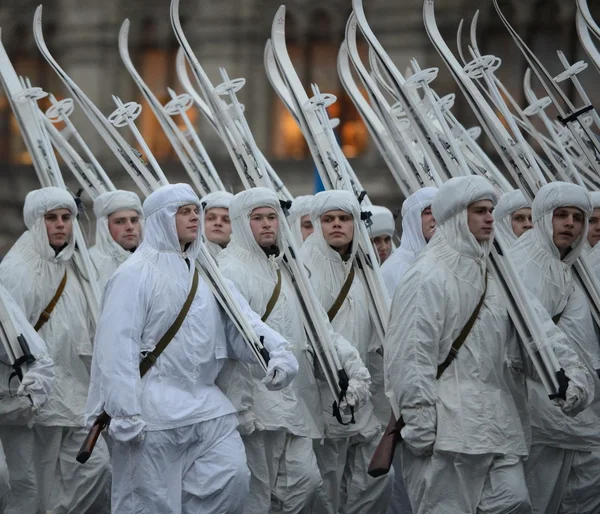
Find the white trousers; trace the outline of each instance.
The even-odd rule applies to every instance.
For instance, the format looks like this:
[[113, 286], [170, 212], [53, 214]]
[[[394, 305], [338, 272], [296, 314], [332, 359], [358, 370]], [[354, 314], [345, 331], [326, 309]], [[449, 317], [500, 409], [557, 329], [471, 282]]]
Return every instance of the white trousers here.
[[45, 514], [49, 509], [55, 514], [104, 514], [110, 512], [110, 502], [111, 472], [106, 443], [100, 438], [91, 457], [85, 465], [79, 464], [75, 458], [87, 434], [87, 430], [83, 428], [44, 426], [35, 425], [32, 429], [22, 426], [0, 426], [0, 437], [3, 443], [9, 471], [12, 493], [5, 514]]
[[497, 456], [491, 454], [473, 455], [445, 452], [434, 452], [432, 456], [416, 457], [402, 444], [402, 467], [404, 480], [414, 513], [419, 514], [528, 514], [532, 512], [529, 496], [525, 483], [523, 464], [520, 458], [515, 456]]
[[123, 443], [114, 440], [112, 450], [113, 477], [112, 500], [112, 514], [241, 514], [248, 491], [249, 477], [244, 448], [237, 429], [237, 415], [231, 414], [203, 422], [168, 430], [146, 432], [142, 441]]
[[312, 439], [297, 436], [281, 431], [256, 431], [251, 434], [242, 436], [246, 450], [248, 465], [251, 473], [250, 492], [244, 508], [244, 514], [284, 513], [289, 514], [309, 513], [322, 483], [312, 445]]
[[0, 513], [4, 513], [9, 501], [11, 493], [11, 489], [9, 481], [9, 475], [8, 466], [6, 460], [5, 454], [3, 450], [2, 444], [0, 442]]
[[532, 445], [530, 456], [525, 465], [527, 485], [529, 489], [534, 513], [553, 514], [595, 514], [600, 512], [600, 453], [568, 450], [539, 445]]
[[390, 501], [394, 480], [394, 473], [393, 468], [388, 474], [378, 478], [372, 478], [367, 473], [370, 461], [380, 439], [381, 434], [377, 433], [369, 439], [359, 435], [348, 438], [316, 441], [314, 446], [317, 460], [323, 481], [323, 488], [313, 511], [316, 514], [335, 514], [339, 513], [348, 514], [384, 514]]

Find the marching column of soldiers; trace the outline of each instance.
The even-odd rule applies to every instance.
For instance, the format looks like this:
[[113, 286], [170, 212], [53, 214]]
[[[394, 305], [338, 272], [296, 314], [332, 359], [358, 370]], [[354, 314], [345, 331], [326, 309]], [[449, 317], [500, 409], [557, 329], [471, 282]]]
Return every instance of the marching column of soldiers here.
[[[27, 229], [0, 263], [0, 292], [19, 331], [25, 334], [35, 358], [15, 391], [8, 386], [11, 368], [3, 363], [1, 505], [6, 513], [259, 513], [514, 512], [600, 513], [600, 414], [595, 396], [600, 360], [597, 337], [587, 300], [573, 279], [572, 265], [580, 254], [598, 271], [600, 196], [574, 184], [555, 182], [541, 188], [531, 206], [519, 192], [498, 196], [486, 179], [474, 176], [451, 179], [439, 188], [422, 188], [406, 199], [402, 207], [402, 239], [398, 248], [393, 249], [394, 218], [388, 210], [378, 206], [371, 231], [393, 302], [383, 353], [377, 348], [362, 282], [354, 279], [330, 325], [335, 348], [350, 381], [342, 404], [343, 424], [333, 417], [331, 396], [306, 339], [291, 278], [282, 265], [282, 209], [276, 195], [267, 188], [252, 188], [237, 194], [217, 193], [200, 200], [188, 184], [161, 186], [142, 203], [134, 192], [113, 190], [95, 200], [96, 242], [90, 252], [104, 289], [98, 328], [91, 332], [85, 297], [72, 267], [75, 200], [65, 189], [49, 187], [33, 191], [25, 198], [24, 217]], [[356, 198], [347, 191], [326, 191], [304, 199], [292, 220], [302, 244], [299, 259], [309, 270], [314, 293], [325, 310], [331, 307], [356, 263], [356, 230], [362, 214]], [[550, 400], [522, 351], [495, 278], [485, 267], [496, 229], [510, 235], [510, 253], [554, 351], [569, 379], [564, 399]], [[201, 277], [194, 286], [194, 263], [202, 244], [208, 245], [229, 285], [271, 355], [266, 378]], [[390, 413], [394, 404], [403, 417], [402, 440], [389, 473], [376, 478], [367, 472]], [[140, 378], [139, 365], [176, 318], [192, 287], [194, 294], [182, 324], [149, 373]], [[75, 459], [93, 421], [104, 410], [112, 419], [85, 465]], [[440, 374], [435, 372], [476, 308], [478, 313], [455, 360]]]

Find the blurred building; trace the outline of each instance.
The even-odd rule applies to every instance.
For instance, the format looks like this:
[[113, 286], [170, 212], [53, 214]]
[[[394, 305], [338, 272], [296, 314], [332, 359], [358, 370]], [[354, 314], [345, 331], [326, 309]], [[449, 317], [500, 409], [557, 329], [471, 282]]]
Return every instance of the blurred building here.
[[[120, 60], [117, 43], [118, 31], [125, 17], [131, 20], [129, 50], [137, 69], [153, 92], [165, 103], [169, 100], [167, 86], [183, 93], [175, 72], [175, 56], [178, 46], [171, 27], [168, 0], [147, 0], [143, 3], [114, 0], [45, 0], [43, 4], [43, 26], [46, 42], [57, 61], [107, 116], [115, 109], [110, 95], [143, 103], [144, 109], [136, 124], [170, 180], [186, 180], [185, 174], [159, 125]], [[293, 194], [311, 193], [314, 181], [314, 167], [298, 126], [271, 88], [263, 67], [263, 52], [280, 0], [181, 0], [180, 10], [185, 33], [214, 86], [221, 82], [218, 68], [223, 65], [231, 78], [246, 77], [246, 85], [238, 94], [258, 144]], [[287, 4], [287, 42], [290, 55], [307, 90], [314, 81], [322, 91], [335, 94], [339, 100], [330, 109], [332, 115], [339, 118], [338, 136], [344, 151], [373, 200], [397, 208], [403, 198], [337, 76], [336, 59], [352, 0], [290, 0]], [[402, 72], [414, 56], [422, 67], [441, 66], [440, 76], [432, 85], [439, 94], [457, 93], [454, 112], [467, 127], [477, 122], [427, 37], [422, 21], [422, 0], [363, 0], [372, 29]], [[586, 58], [576, 36], [574, 19], [576, 10], [575, 0], [504, 0], [499, 3], [518, 31], [554, 75], [562, 70], [555, 51], [562, 48], [571, 62]], [[475, 11], [480, 8], [478, 36], [481, 53], [499, 55], [505, 62], [497, 74], [523, 106], [522, 82], [526, 64], [497, 15], [490, 0], [436, 0], [437, 23], [449, 44], [454, 50], [458, 25], [463, 17], [468, 25], [463, 31], [463, 48], [467, 50], [468, 26]], [[21, 211], [24, 194], [38, 186], [31, 162], [6, 98], [0, 95], [0, 212], [4, 221], [0, 227], [0, 256], [23, 230]], [[0, 24], [2, 40], [17, 72], [60, 99], [67, 95], [66, 89], [38, 51], [32, 35], [33, 14], [40, 0], [0, 1]], [[135, 187], [78, 107], [71, 119], [117, 185], [126, 188]], [[223, 144], [198, 111], [189, 112], [208, 151], [224, 180], [236, 191], [241, 187]], [[600, 98], [595, 70], [589, 68], [581, 78], [593, 101]], [[600, 5], [590, 2], [594, 16], [600, 21]], [[74, 189], [78, 188], [65, 166], [65, 178]], [[365, 60], [369, 58], [364, 43], [361, 48]], [[574, 96], [572, 88], [566, 87], [567, 94]]]

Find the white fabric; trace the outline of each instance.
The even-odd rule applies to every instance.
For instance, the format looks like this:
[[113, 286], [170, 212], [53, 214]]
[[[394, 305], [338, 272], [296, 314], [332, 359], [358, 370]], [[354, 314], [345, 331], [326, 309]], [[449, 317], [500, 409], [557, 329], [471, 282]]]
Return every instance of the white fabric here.
[[290, 228], [295, 240], [296, 245], [299, 249], [304, 242], [301, 229], [301, 223], [302, 217], [310, 214], [311, 206], [313, 195], [301, 195], [303, 196], [298, 196], [293, 199], [291, 208], [289, 210], [288, 221]]
[[7, 463], [5, 455], [1, 443], [0, 446], [0, 512], [4, 513], [10, 499], [11, 493], [11, 489], [9, 479], [9, 472]]
[[379, 236], [386, 235], [392, 237], [395, 231], [395, 221], [392, 212], [387, 208], [382, 206], [372, 205], [364, 208], [365, 211], [371, 212], [371, 216], [370, 219], [372, 223], [368, 228], [369, 237], [372, 239]]
[[[586, 260], [591, 268], [595, 275], [597, 280], [600, 282], [600, 243], [598, 243], [592, 248], [587, 241], [584, 245], [584, 252]], [[592, 205], [592, 209], [600, 208], [600, 192], [591, 192], [590, 197]]]
[[32, 430], [19, 426], [11, 427], [3, 425], [0, 429], [0, 437], [3, 443], [9, 468], [12, 491], [10, 502], [5, 514], [20, 514], [27, 513], [44, 514], [48, 511], [58, 514], [106, 514], [110, 512], [111, 471], [107, 446], [102, 437], [98, 441], [93, 453], [84, 467], [75, 460], [88, 431], [82, 427], [74, 428], [34, 426]]
[[508, 455], [468, 455], [461, 453], [435, 452], [433, 456], [417, 457], [402, 446], [402, 458], [406, 470], [404, 477], [414, 514], [466, 514], [485, 513], [528, 514], [532, 512], [528, 491], [525, 485], [523, 463], [519, 457]]
[[[364, 512], [366, 504], [370, 506], [369, 512], [384, 513], [393, 485], [393, 473], [374, 479], [369, 477], [366, 471], [374, 450], [373, 442], [379, 438], [381, 427], [370, 399], [355, 414], [355, 424], [341, 425], [331, 417], [331, 406], [334, 399], [328, 389], [324, 388], [320, 391], [325, 420], [325, 442], [314, 445], [324, 483], [323, 494], [330, 499], [320, 499], [320, 512], [335, 512], [339, 508], [344, 512]], [[310, 271], [310, 278], [314, 292], [325, 310], [329, 309], [335, 301], [353, 265], [358, 243], [356, 236], [352, 241], [350, 255], [346, 261], [328, 245], [323, 235], [320, 219], [321, 215], [332, 210], [341, 210], [354, 215], [354, 233], [358, 234], [360, 219], [360, 209], [356, 198], [348, 191], [329, 191], [316, 194], [312, 202], [311, 217], [315, 232], [308, 237], [300, 251], [301, 258]], [[376, 331], [371, 321], [366, 296], [365, 285], [357, 272], [347, 296], [331, 324], [334, 330], [353, 345], [363, 362], [371, 369], [370, 361], [379, 345]], [[340, 496], [340, 488], [348, 494]]]
[[[182, 251], [177, 237], [175, 215], [180, 206], [194, 204], [200, 206], [200, 201], [188, 184], [175, 184], [161, 187], [146, 199], [143, 206], [146, 222], [146, 235], [144, 241], [132, 256], [115, 273], [106, 286], [97, 333], [87, 414], [88, 426], [103, 408], [112, 418], [108, 434], [118, 441], [125, 442], [134, 439], [145, 429], [151, 431], [171, 429], [204, 422], [236, 411], [214, 382], [227, 357], [254, 361], [254, 357], [229, 319], [223, 313], [205, 281], [200, 279], [195, 297], [184, 321], [167, 348], [142, 380], [139, 375], [140, 353], [152, 350], [174, 321], [188, 295], [193, 276], [193, 264], [202, 244], [199, 238]], [[266, 348], [271, 352], [270, 368], [280, 366], [293, 378], [296, 369], [278, 354], [285, 341], [254, 316], [241, 296], [231, 287], [258, 335], [264, 336]], [[189, 269], [185, 258], [192, 263]]]
[[119, 211], [130, 210], [136, 211], [141, 216], [140, 223], [143, 228], [143, 217], [142, 206], [138, 195], [130, 191], [116, 190], [101, 194], [94, 200], [94, 213], [96, 217], [96, 244], [89, 249], [90, 256], [98, 271], [99, 276], [98, 281], [102, 291], [109, 278], [113, 275], [117, 268], [131, 256], [132, 252], [124, 249], [110, 235], [108, 217], [112, 214]]
[[441, 188], [433, 203], [433, 210], [438, 224], [432, 240], [406, 275], [394, 294], [386, 340], [384, 346], [386, 390], [397, 417], [401, 413], [407, 425], [401, 431], [405, 444], [416, 454], [430, 453], [432, 449], [469, 454], [527, 455], [527, 447], [518, 407], [512, 396], [506, 364], [509, 355], [518, 355], [514, 331], [494, 277], [489, 277], [486, 298], [478, 317], [457, 358], [436, 381], [437, 366], [445, 360], [453, 342], [462, 330], [483, 294], [486, 259], [491, 247], [491, 240], [480, 245], [470, 231], [467, 222], [467, 206], [475, 202], [486, 199], [496, 203], [495, 190], [485, 179], [478, 177], [461, 177], [449, 180]]
[[[590, 369], [591, 373], [586, 372], [577, 359], [564, 364], [567, 375], [593, 396], [594, 390], [593, 378], [598, 389], [599, 385], [594, 370], [600, 368], [600, 351], [587, 301], [583, 293], [574, 280], [572, 266], [576, 258], [580, 255], [584, 245], [591, 205], [588, 193], [582, 188], [573, 184], [555, 182], [541, 188], [532, 205], [533, 228], [522, 235], [512, 249], [511, 254], [517, 270], [525, 285], [541, 303], [551, 317], [563, 313], [557, 326], [569, 337], [569, 344]], [[597, 429], [600, 423], [596, 408], [587, 409], [575, 418], [567, 418], [549, 399], [540, 383], [530, 381], [528, 389], [529, 401], [531, 406], [533, 443], [561, 448], [587, 450], [598, 447], [600, 435]], [[562, 205], [580, 208], [585, 213], [585, 222], [582, 234], [574, 244], [571, 250], [562, 261], [553, 240], [552, 218], [554, 210]]]
[[250, 492], [244, 507], [244, 514], [281, 513], [307, 513], [314, 512], [313, 505], [322, 483], [315, 455], [312, 448], [312, 439], [292, 435], [283, 431], [257, 431], [242, 437], [246, 451], [248, 465], [251, 473]]
[[[205, 214], [209, 209], [218, 208], [229, 209], [229, 207], [234, 195], [226, 191], [216, 191], [206, 195], [200, 200], [203, 208], [203, 227], [204, 225], [204, 218]], [[216, 259], [218, 255], [223, 249], [220, 245], [208, 240], [204, 236], [203, 241], [212, 256]]]
[[[0, 265], [0, 281], [6, 288], [23, 312], [28, 322], [33, 326], [54, 295], [66, 270], [67, 274], [66, 287], [49, 320], [38, 333], [46, 343], [49, 355], [54, 364], [55, 377], [51, 395], [36, 417], [34, 422], [41, 425], [71, 427], [83, 426], [83, 414], [89, 383], [89, 374], [87, 366], [91, 352], [90, 316], [81, 284], [71, 259], [74, 249], [73, 237], [57, 256], [49, 243], [43, 215], [50, 210], [65, 208], [76, 214], [76, 206], [72, 197], [67, 191], [57, 188], [45, 188], [28, 193], [24, 207], [24, 219], [29, 230], [24, 233], [10, 250]], [[31, 337], [29, 342], [35, 344], [35, 338]]]
[[430, 207], [438, 190], [432, 187], [425, 187], [412, 194], [403, 202], [401, 214], [402, 218], [402, 234], [400, 245], [392, 254], [382, 266], [381, 270], [388, 293], [392, 298], [396, 288], [404, 275], [422, 250], [426, 247], [427, 243], [422, 230], [421, 214], [426, 208]]
[[495, 231], [501, 236], [503, 241], [505, 241], [510, 245], [514, 244], [518, 239], [513, 230], [512, 225], [512, 215], [517, 211], [524, 208], [531, 207], [531, 203], [526, 199], [521, 190], [513, 190], [502, 195], [499, 200], [494, 211], [494, 223]]
[[176, 514], [241, 514], [249, 485], [249, 475], [244, 447], [237, 431], [235, 416], [229, 415], [202, 422], [161, 431], [149, 432], [142, 442], [115, 442], [112, 453], [113, 473], [113, 514]]

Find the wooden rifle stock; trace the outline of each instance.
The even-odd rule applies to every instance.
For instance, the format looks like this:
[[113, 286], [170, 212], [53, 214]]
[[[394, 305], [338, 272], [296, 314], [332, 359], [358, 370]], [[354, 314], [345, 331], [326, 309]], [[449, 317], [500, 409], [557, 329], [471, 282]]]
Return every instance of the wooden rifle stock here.
[[387, 474], [391, 468], [396, 446], [401, 440], [401, 430], [405, 425], [402, 417], [397, 421], [393, 413], [382, 437], [374, 453], [368, 468], [368, 474], [375, 478]]
[[104, 410], [96, 419], [93, 424], [76, 457], [76, 460], [83, 465], [90, 457], [100, 435], [102, 430], [106, 428], [109, 423], [111, 418]]

